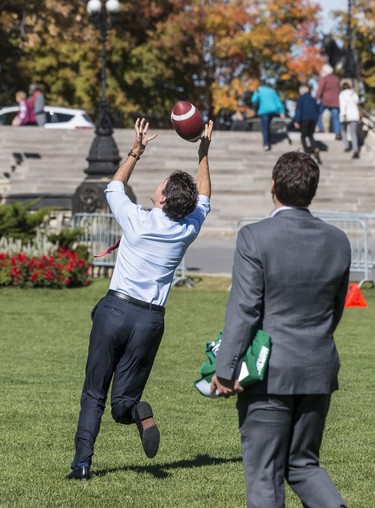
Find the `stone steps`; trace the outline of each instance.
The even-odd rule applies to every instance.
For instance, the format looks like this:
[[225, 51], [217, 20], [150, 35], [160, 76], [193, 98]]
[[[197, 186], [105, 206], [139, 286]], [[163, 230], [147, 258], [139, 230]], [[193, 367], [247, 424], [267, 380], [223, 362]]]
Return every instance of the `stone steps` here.
[[[238, 132], [216, 131], [210, 149], [210, 164], [212, 179], [212, 210], [204, 226], [204, 230], [216, 232], [231, 231], [237, 220], [244, 216], [267, 216], [272, 208], [270, 192], [272, 168], [279, 156], [286, 151], [300, 149], [299, 133], [291, 133], [292, 146], [285, 139], [273, 145], [270, 152], [262, 152], [260, 132]], [[94, 135], [91, 131], [73, 131], [26, 128], [18, 129], [0, 126], [0, 191], [3, 197], [22, 194], [52, 194], [71, 195], [86, 176], [84, 172], [88, 165], [86, 160]], [[348, 211], [375, 213], [375, 177], [373, 153], [362, 149], [360, 160], [351, 160], [351, 154], [343, 152], [343, 143], [333, 139], [333, 134], [323, 133], [316, 136], [326, 150], [321, 153], [322, 160], [320, 184], [313, 204], [315, 210]], [[151, 206], [150, 196], [158, 184], [173, 170], [182, 169], [195, 175], [198, 162], [198, 143], [189, 143], [181, 139], [171, 130], [157, 131], [158, 138], [150, 144], [137, 165], [129, 183], [140, 204], [147, 207]], [[134, 130], [115, 130], [114, 135], [121, 157], [125, 156], [133, 144]], [[18, 161], [13, 154], [21, 154], [22, 160]]]

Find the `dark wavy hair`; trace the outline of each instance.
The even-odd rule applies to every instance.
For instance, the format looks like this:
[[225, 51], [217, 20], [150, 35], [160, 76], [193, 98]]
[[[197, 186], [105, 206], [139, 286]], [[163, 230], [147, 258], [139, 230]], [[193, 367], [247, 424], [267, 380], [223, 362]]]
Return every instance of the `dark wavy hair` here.
[[309, 206], [315, 195], [318, 186], [320, 170], [318, 165], [311, 156], [305, 153], [297, 151], [292, 151], [284, 154], [278, 159], [273, 169], [272, 176], [275, 186], [275, 194], [279, 202], [286, 206], [303, 207]]
[[174, 171], [169, 177], [163, 190], [163, 194], [166, 198], [166, 201], [162, 208], [164, 213], [172, 220], [177, 222], [181, 220], [193, 211], [197, 205], [198, 197], [198, 192], [196, 184], [192, 176], [186, 172], [182, 171]]

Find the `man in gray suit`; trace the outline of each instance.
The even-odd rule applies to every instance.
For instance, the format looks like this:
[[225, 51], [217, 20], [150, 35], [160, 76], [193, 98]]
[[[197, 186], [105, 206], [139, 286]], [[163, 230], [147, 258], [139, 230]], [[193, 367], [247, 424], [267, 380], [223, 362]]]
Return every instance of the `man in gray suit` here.
[[[273, 170], [271, 190], [275, 208], [270, 218], [244, 227], [239, 231], [234, 259], [232, 287], [228, 303], [221, 345], [216, 360], [216, 374], [210, 387], [226, 397], [239, 393], [237, 404], [247, 491], [247, 508], [281, 508], [285, 506], [285, 480], [300, 498], [305, 508], [338, 508], [347, 506], [326, 471], [319, 464], [319, 454], [332, 391], [338, 389], [339, 360], [333, 337], [333, 333], [342, 316], [349, 278], [351, 251], [348, 239], [342, 231], [311, 215], [308, 209], [317, 189], [319, 178], [319, 167], [309, 155], [299, 152], [289, 152], [279, 158]], [[265, 379], [243, 389], [236, 380], [241, 359], [257, 329], [262, 329], [271, 336], [271, 355]]]

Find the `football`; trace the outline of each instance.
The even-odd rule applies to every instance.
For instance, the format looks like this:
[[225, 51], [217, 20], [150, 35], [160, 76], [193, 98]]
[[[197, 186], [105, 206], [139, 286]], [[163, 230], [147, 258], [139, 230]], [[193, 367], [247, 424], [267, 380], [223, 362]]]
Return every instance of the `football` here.
[[174, 105], [171, 115], [171, 120], [174, 128], [178, 135], [185, 140], [192, 142], [199, 140], [204, 129], [204, 121], [201, 112], [191, 103], [184, 101], [179, 101]]

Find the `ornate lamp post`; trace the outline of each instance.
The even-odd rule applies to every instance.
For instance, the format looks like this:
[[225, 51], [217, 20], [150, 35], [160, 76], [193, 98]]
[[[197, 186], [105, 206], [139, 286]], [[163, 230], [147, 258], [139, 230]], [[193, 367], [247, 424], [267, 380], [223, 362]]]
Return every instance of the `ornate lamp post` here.
[[346, 77], [353, 78], [357, 78], [357, 74], [356, 63], [352, 46], [352, 28], [351, 24], [352, 10], [352, 1], [348, 0], [347, 17], [347, 63], [345, 71], [346, 73]]
[[103, 193], [109, 178], [114, 174], [118, 167], [121, 158], [115, 141], [112, 136], [113, 131], [110, 119], [107, 110], [106, 87], [106, 74], [107, 58], [106, 43], [108, 26], [112, 24], [114, 16], [120, 11], [120, 4], [118, 0], [89, 0], [87, 4], [87, 10], [90, 16], [90, 20], [96, 27], [100, 28], [101, 36], [101, 51], [102, 57], [101, 80], [101, 97], [98, 118], [96, 124], [95, 137], [90, 148], [87, 160], [89, 164], [85, 172], [88, 176], [77, 189], [73, 197], [73, 213], [80, 212], [85, 212], [92, 213], [106, 210], [107, 206]]

